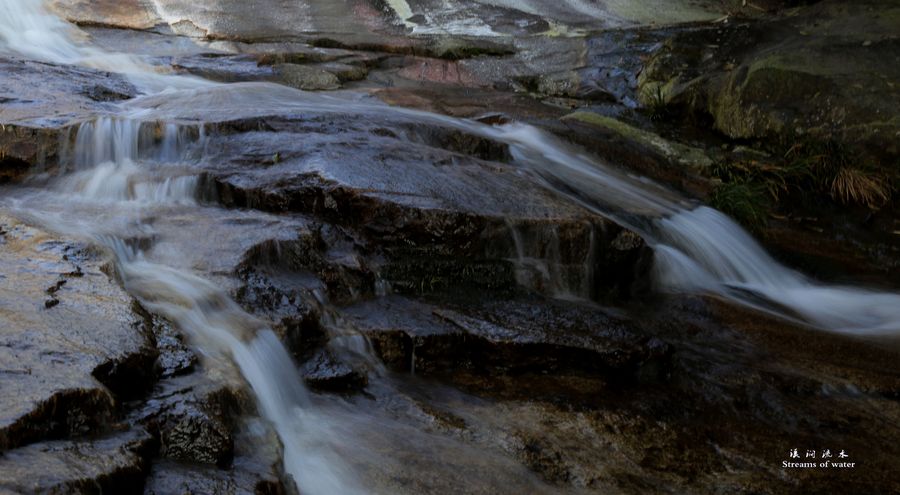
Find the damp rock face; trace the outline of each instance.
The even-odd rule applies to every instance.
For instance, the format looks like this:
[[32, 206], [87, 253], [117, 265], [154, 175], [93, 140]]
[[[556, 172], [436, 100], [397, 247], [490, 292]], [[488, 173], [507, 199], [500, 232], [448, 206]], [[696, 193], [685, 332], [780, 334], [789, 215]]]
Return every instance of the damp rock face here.
[[717, 129], [731, 138], [800, 141], [810, 138], [838, 140], [857, 151], [887, 159], [888, 164], [900, 153], [896, 145], [897, 122], [894, 117], [900, 107], [900, 90], [897, 85], [900, 48], [894, 35], [899, 12], [896, 6], [873, 2], [857, 4], [827, 0], [801, 9], [793, 17], [764, 22], [735, 24], [689, 31], [669, 39], [648, 63], [640, 79], [643, 99], [651, 104], [653, 100], [684, 106], [693, 113], [710, 118]]
[[[847, 119], [854, 125], [883, 96], [889, 112], [894, 93], [865, 92], [875, 78], [871, 53], [893, 53], [895, 39], [885, 32], [892, 14], [871, 23], [871, 11], [835, 10], [833, 0], [816, 3], [827, 23], [809, 26], [806, 13], [782, 21], [665, 25], [674, 22], [708, 21], [792, 2], [688, 1], [419, 1], [114, 1], [55, 0], [55, 8], [88, 29], [91, 39], [112, 50], [134, 50], [175, 71], [239, 85], [142, 97], [122, 78], [101, 71], [0, 58], [0, 182], [16, 182], [53, 164], [78, 121], [147, 105], [149, 118], [189, 123], [191, 136], [205, 136], [186, 147], [183, 173], [198, 174], [199, 191], [179, 205], [143, 206], [146, 224], [125, 236], [149, 258], [212, 281], [247, 312], [247, 330], [273, 328], [295, 360], [285, 369], [312, 389], [310, 402], [351, 421], [339, 426], [353, 471], [387, 493], [604, 493], [823, 492], [841, 485], [860, 493], [897, 492], [892, 472], [899, 419], [896, 351], [779, 322], [704, 297], [646, 296], [652, 253], [640, 235], [542, 186], [533, 170], [514, 164], [512, 147], [488, 136], [494, 124], [533, 122], [608, 159], [700, 196], [711, 184], [696, 180], [716, 156], [634, 118], [655, 95], [713, 118], [717, 131], [738, 139], [764, 139], [805, 119]], [[293, 480], [283, 472], [282, 442], [261, 414], [227, 355], [190, 340], [179, 328], [137, 306], [109, 276], [108, 260], [91, 248], [0, 216], [0, 492], [294, 494]], [[789, 447], [844, 447], [871, 468], [850, 473], [786, 472], [778, 462]], [[469, 126], [415, 113], [411, 107], [473, 119]], [[836, 68], [828, 50], [835, 25], [838, 53], [854, 63]], [[809, 68], [804, 57], [829, 61], [823, 68]], [[897, 78], [886, 66], [885, 85]]]
[[181, 461], [227, 467], [231, 462], [234, 451], [233, 431], [235, 427], [234, 421], [238, 408], [238, 402], [234, 390], [204, 373], [193, 374], [163, 381], [140, 409], [133, 414], [134, 418], [159, 438], [161, 457]]
[[291, 488], [287, 489], [281, 466], [281, 446], [277, 436], [266, 423], [259, 418], [244, 418], [235, 424], [235, 442], [234, 457], [227, 469], [191, 462], [180, 462], [169, 459], [164, 459], [154, 462], [146, 481], [143, 492], [147, 495], [187, 494], [196, 493], [218, 493], [233, 495], [252, 493], [260, 495], [282, 495], [296, 492]]
[[[300, 212], [351, 231], [349, 240], [328, 239], [328, 234], [319, 234], [320, 240], [301, 248], [297, 258], [307, 265], [322, 265], [322, 256], [345, 278], [354, 271], [364, 287], [372, 283], [371, 272], [379, 271], [400, 290], [415, 292], [466, 284], [490, 288], [515, 286], [515, 267], [523, 257], [553, 260], [558, 281], [538, 281], [549, 292], [554, 285], [582, 288], [597, 282], [596, 292], [627, 294], [642, 276], [642, 243], [625, 249], [613, 242], [625, 229], [537, 185], [527, 171], [508, 163], [508, 149], [501, 143], [468, 133], [423, 125], [411, 127], [399, 116], [395, 121], [372, 114], [363, 119], [341, 114], [322, 116], [314, 113], [302, 118], [267, 118], [219, 123], [223, 133], [210, 138], [210, 155], [203, 160], [205, 192], [209, 200], [232, 206], [256, 208], [276, 212]], [[385, 253], [380, 263], [365, 263], [362, 256], [340, 246], [357, 244], [362, 251]], [[319, 262], [303, 257], [320, 250]]]
[[376, 351], [386, 363], [396, 369], [421, 373], [444, 373], [457, 368], [481, 373], [520, 374], [534, 372], [539, 373], [605, 375], [615, 380], [627, 381], [638, 377], [647, 378], [664, 373], [669, 347], [665, 342], [645, 335], [641, 329], [627, 320], [604, 314], [596, 308], [585, 310], [574, 305], [537, 299], [499, 300], [482, 303], [463, 300], [431, 303], [394, 296], [348, 307], [346, 313], [360, 330], [371, 338]]
[[4, 452], [0, 459], [0, 490], [12, 493], [48, 493], [52, 494], [75, 493], [140, 493], [149, 467], [148, 457], [152, 450], [152, 437], [143, 430], [135, 429], [114, 433], [98, 438], [79, 440], [59, 440], [30, 445]]
[[147, 389], [153, 380], [153, 364], [156, 354], [143, 319], [133, 311], [132, 300], [103, 270], [105, 259], [82, 244], [55, 237], [7, 217], [0, 217], [0, 263], [3, 283], [0, 288], [3, 311], [0, 315], [0, 361], [4, 370], [0, 377], [3, 391], [0, 424], [0, 448], [8, 449], [39, 440], [84, 434], [102, 429], [113, 419], [119, 397], [132, 397]]
[[75, 122], [92, 116], [109, 108], [113, 102], [129, 98], [136, 94], [136, 90], [120, 76], [90, 69], [50, 64], [4, 57], [0, 57], [0, 70], [5, 75], [0, 81], [0, 104], [3, 110], [0, 116], [0, 183], [19, 180], [39, 166], [51, 166], [56, 164], [60, 150], [60, 145], [67, 137], [67, 128]]

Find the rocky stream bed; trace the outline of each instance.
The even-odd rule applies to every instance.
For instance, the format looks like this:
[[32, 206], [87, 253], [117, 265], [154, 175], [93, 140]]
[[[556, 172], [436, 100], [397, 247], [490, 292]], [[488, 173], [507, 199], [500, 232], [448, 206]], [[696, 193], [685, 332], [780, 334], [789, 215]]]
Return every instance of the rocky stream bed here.
[[[900, 4], [892, 1], [557, 1], [460, 0], [158, 1], [0, 0], [0, 493], [286, 494], [421, 493], [900, 493], [900, 436], [900, 220], [895, 203], [900, 140]], [[706, 237], [735, 240], [721, 274], [701, 245]], [[754, 240], [704, 202], [738, 219], [774, 257], [757, 257]], [[673, 266], [669, 248], [697, 263]], [[812, 459], [829, 467], [785, 467]]]

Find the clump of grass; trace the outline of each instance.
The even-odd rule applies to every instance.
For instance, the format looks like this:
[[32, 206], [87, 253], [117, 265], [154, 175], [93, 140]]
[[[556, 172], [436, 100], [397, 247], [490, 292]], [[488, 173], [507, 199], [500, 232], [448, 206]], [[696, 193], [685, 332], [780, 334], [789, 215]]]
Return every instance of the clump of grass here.
[[659, 121], [667, 119], [671, 116], [671, 108], [667, 101], [661, 85], [655, 85], [651, 88], [645, 88], [644, 93], [645, 110], [651, 121]]
[[713, 192], [709, 200], [711, 206], [725, 213], [752, 230], [757, 231], [763, 228], [766, 224], [769, 202], [764, 187], [757, 184], [741, 181], [739, 182], [723, 182]]
[[891, 200], [891, 187], [885, 179], [874, 174], [855, 167], [841, 167], [837, 172], [831, 183], [830, 194], [836, 200], [846, 204], [855, 204], [864, 205], [873, 210], [878, 210]]
[[861, 160], [848, 149], [835, 140], [815, 140], [807, 138], [794, 138], [787, 147], [787, 151], [781, 156], [766, 160], [728, 161], [718, 163], [711, 168], [712, 176], [722, 181], [710, 198], [711, 205], [730, 215], [752, 230], [758, 230], [765, 225], [768, 210], [789, 197], [807, 204], [828, 199], [847, 205], [863, 206], [875, 212], [891, 201], [894, 181], [874, 166]]
[[819, 142], [799, 142], [794, 144], [785, 155], [788, 165], [795, 168], [806, 170], [809, 181], [809, 190], [817, 193], [829, 195], [832, 199], [844, 204], [864, 206], [872, 210], [878, 210], [890, 201], [893, 187], [890, 178], [876, 171], [874, 167], [852, 155], [849, 150], [833, 139]]

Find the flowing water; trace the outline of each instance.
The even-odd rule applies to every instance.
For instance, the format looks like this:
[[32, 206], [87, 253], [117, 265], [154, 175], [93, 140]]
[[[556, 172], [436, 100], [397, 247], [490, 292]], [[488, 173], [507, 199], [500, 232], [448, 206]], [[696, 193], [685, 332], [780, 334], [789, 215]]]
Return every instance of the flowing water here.
[[[895, 333], [900, 330], [900, 295], [819, 284], [776, 262], [738, 225], [714, 209], [694, 205], [661, 186], [606, 165], [534, 127], [517, 123], [495, 126], [418, 111], [387, 107], [353, 94], [327, 95], [307, 93], [272, 84], [248, 83], [225, 85], [166, 73], [131, 55], [106, 53], [90, 46], [75, 28], [44, 11], [39, 0], [1, 0], [0, 5], [0, 52], [51, 62], [83, 65], [124, 73], [145, 94], [122, 104], [114, 115], [104, 115], [78, 125], [57, 175], [39, 177], [0, 202], [18, 215], [65, 234], [82, 237], [113, 252], [124, 287], [148, 308], [176, 323], [199, 349], [230, 356], [255, 394], [261, 414], [273, 424], [283, 442], [285, 468], [305, 494], [359, 493], [365, 476], [368, 491], [394, 491], [389, 482], [373, 487], [373, 476], [360, 474], [361, 466], [404, 462], [388, 459], [367, 441], [375, 434], [370, 425], [379, 424], [378, 431], [413, 450], [440, 445], [445, 455], [476, 455], [458, 443], [423, 437], [378, 412], [362, 413], [341, 401], [309, 396], [287, 352], [266, 324], [243, 311], [219, 284], [202, 273], [192, 273], [179, 263], [192, 256], [192, 236], [177, 231], [179, 224], [165, 225], [156, 219], [184, 215], [195, 220], [222, 214], [220, 208], [199, 204], [197, 161], [203, 156], [208, 124], [238, 114], [244, 118], [297, 113], [389, 116], [397, 122], [424, 123], [459, 130], [508, 145], [514, 163], [550, 189], [641, 234], [655, 250], [656, 275], [660, 290], [711, 294], [825, 330], [857, 334]], [[533, 256], [517, 227], [511, 225], [521, 269], [536, 273], [555, 294], [566, 297], [590, 292], [588, 287], [567, 288], [555, 260]], [[367, 356], [366, 345], [336, 315], [329, 324], [338, 346], [356, 356]], [[522, 484], [528, 475], [495, 459], [494, 478]], [[580, 284], [589, 284], [593, 277], [589, 253]], [[373, 388], [388, 386], [373, 365]], [[168, 248], [139, 249], [143, 237]], [[541, 490], [540, 483], [529, 480], [522, 489]]]

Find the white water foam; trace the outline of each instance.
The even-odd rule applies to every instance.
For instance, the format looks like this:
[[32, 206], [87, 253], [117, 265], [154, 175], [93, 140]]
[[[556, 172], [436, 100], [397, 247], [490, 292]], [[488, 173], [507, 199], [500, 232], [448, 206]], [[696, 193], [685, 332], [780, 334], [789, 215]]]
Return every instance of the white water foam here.
[[664, 289], [691, 292], [699, 290], [717, 293], [725, 297], [743, 299], [747, 304], [778, 313], [787, 308], [788, 315], [820, 327], [851, 334], [881, 334], [894, 333], [900, 330], [900, 295], [870, 291], [851, 287], [833, 286], [820, 284], [778, 263], [745, 231], [725, 215], [709, 207], [700, 207], [658, 220], [660, 243], [657, 249], [657, 265], [660, 283]]
[[181, 270], [150, 262], [138, 251], [115, 239], [100, 239], [116, 253], [117, 267], [126, 289], [150, 310], [171, 320], [197, 344], [204, 348], [218, 350], [232, 357], [257, 397], [261, 412], [274, 426], [284, 445], [284, 467], [306, 494], [349, 494], [363, 493], [355, 484], [353, 477], [329, 445], [335, 438], [328, 429], [328, 420], [318, 416], [311, 406], [309, 397], [293, 362], [277, 336], [260, 321], [244, 312], [221, 288], [206, 280]]
[[133, 55], [108, 52], [92, 46], [86, 42], [87, 35], [48, 11], [41, 0], [2, 0], [0, 4], [0, 52], [14, 54], [32, 59], [61, 64], [77, 65], [124, 74], [139, 90], [150, 93], [208, 86], [215, 84], [199, 78], [169, 75], [168, 71], [153, 66]]

